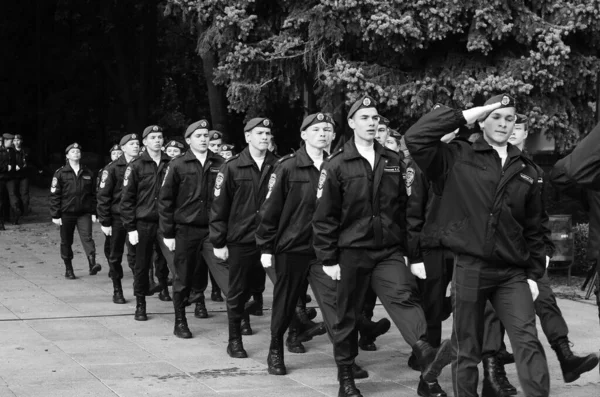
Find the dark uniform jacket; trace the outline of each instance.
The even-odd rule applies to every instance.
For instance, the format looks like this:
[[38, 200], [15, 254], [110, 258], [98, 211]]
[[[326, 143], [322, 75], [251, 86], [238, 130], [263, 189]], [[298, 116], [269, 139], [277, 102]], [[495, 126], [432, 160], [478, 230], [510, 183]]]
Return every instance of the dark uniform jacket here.
[[225, 160], [220, 156], [208, 150], [204, 167], [190, 149], [185, 154], [174, 159], [169, 163], [159, 195], [159, 227], [165, 238], [175, 238], [176, 224], [189, 225], [203, 227], [208, 227], [209, 221], [209, 214], [213, 198], [213, 190], [218, 173]]
[[[24, 148], [17, 150], [13, 148], [15, 162], [13, 172], [14, 170], [14, 176], [19, 178], [27, 176], [29, 163], [29, 151]], [[16, 171], [16, 166], [18, 166], [20, 170]]]
[[248, 146], [241, 153], [232, 157], [226, 161], [217, 177], [214, 189], [214, 200], [211, 207], [210, 228], [210, 240], [215, 248], [221, 248], [229, 244], [255, 244], [255, 235], [257, 224], [257, 217], [260, 207], [264, 201], [268, 190], [268, 183], [275, 164], [278, 158], [268, 150], [261, 171], [257, 166], [250, 154]]
[[96, 215], [96, 188], [92, 171], [81, 164], [77, 176], [68, 162], [66, 165], [58, 169], [54, 174], [52, 181], [50, 192], [50, 210], [52, 218], [55, 219], [61, 218], [62, 213], [79, 214], [89, 213]]
[[297, 152], [287, 155], [278, 161], [268, 183], [269, 188], [266, 199], [259, 212], [259, 223], [256, 233], [256, 242], [262, 253], [275, 254], [287, 253], [302, 254], [315, 254], [312, 245], [312, 220], [316, 206], [316, 196], [320, 172], [316, 167], [303, 146]]
[[542, 229], [540, 227], [544, 211], [541, 195], [541, 178], [536, 165], [512, 145], [508, 144], [508, 156], [503, 167], [496, 151], [482, 138], [471, 145], [462, 141], [446, 144], [439, 141], [442, 136], [466, 123], [461, 111], [439, 108], [422, 117], [405, 135], [406, 143], [415, 161], [442, 194], [438, 212], [430, 228], [422, 233], [422, 239], [430, 239], [458, 254], [468, 254], [499, 265], [525, 267], [528, 278], [536, 280], [543, 276], [545, 269], [545, 255]]
[[[15, 169], [15, 154], [13, 148], [6, 148], [0, 145], [0, 180], [6, 180], [13, 176]], [[10, 164], [11, 168], [11, 171], [8, 170]]]
[[374, 169], [370, 164], [357, 150], [354, 139], [349, 139], [339, 151], [331, 155], [324, 164], [321, 173], [317, 194], [318, 201], [313, 220], [314, 246], [317, 257], [325, 265], [338, 265], [339, 251], [348, 248], [375, 250], [397, 246], [404, 254], [406, 250], [406, 207], [407, 193], [403, 178], [404, 164], [397, 153], [380, 145], [378, 141], [374, 143], [375, 157]]
[[423, 262], [423, 254], [425, 250], [429, 249], [442, 248], [433, 246], [426, 247], [420, 236], [422, 232], [427, 219], [432, 219], [431, 211], [433, 207], [440, 198], [435, 196], [428, 180], [411, 157], [406, 160], [406, 183], [408, 196], [406, 213], [407, 225], [408, 256], [410, 263], [418, 263]]
[[124, 177], [128, 163], [127, 163], [124, 154], [116, 160], [110, 163], [103, 169], [99, 172], [97, 200], [97, 209], [99, 220], [102, 226], [106, 227], [111, 226], [114, 217], [120, 216], [120, 204]]
[[158, 166], [146, 151], [138, 157], [130, 162], [126, 169], [123, 181], [123, 186], [120, 205], [120, 212], [124, 227], [129, 232], [136, 230], [136, 222], [141, 221], [158, 223], [158, 207], [157, 203], [160, 188], [168, 164], [171, 158], [161, 151], [161, 158]]

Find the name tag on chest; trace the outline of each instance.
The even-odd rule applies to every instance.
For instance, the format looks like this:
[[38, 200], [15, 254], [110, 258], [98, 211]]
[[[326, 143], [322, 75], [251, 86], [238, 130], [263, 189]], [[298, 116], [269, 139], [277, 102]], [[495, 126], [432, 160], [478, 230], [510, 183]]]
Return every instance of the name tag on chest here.
[[384, 172], [387, 173], [401, 173], [401, 168], [398, 166], [387, 166], [384, 168]]

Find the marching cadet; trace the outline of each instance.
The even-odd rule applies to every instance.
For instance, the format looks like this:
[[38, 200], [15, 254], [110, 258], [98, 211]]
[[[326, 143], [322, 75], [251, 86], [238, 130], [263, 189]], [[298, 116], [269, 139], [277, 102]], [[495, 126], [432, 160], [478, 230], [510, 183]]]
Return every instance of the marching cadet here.
[[8, 209], [9, 207], [9, 203], [7, 186], [7, 182], [9, 179], [9, 173], [13, 170], [14, 164], [14, 157], [7, 147], [7, 142], [11, 142], [14, 137], [12, 134], [4, 133], [2, 136], [2, 145], [0, 145], [0, 230], [5, 230], [4, 221], [6, 214], [10, 212]]
[[[101, 168], [98, 172], [99, 177], [97, 179], [97, 187], [96, 185], [97, 196], [98, 196], [100, 189], [101, 180], [101, 176], [106, 168], [114, 161], [118, 159], [123, 153], [119, 145], [115, 143], [111, 148], [109, 152], [111, 159], [111, 163], [107, 164], [104, 168]], [[110, 267], [110, 236], [105, 234], [104, 251], [105, 256]], [[98, 213], [98, 221], [101, 223], [99, 211]], [[96, 198], [99, 204], [99, 197]], [[110, 271], [109, 276], [110, 278]]]
[[77, 228], [89, 265], [89, 275], [95, 275], [101, 270], [101, 266], [95, 262], [95, 245], [92, 236], [92, 223], [96, 221], [96, 192], [93, 174], [88, 168], [80, 164], [81, 154], [81, 147], [77, 142], [67, 146], [65, 150], [67, 161], [66, 165], [58, 169], [54, 174], [50, 191], [50, 211], [53, 223], [60, 226], [61, 242], [60, 252], [66, 268], [65, 277], [69, 279], [75, 279], [72, 263], [73, 256], [72, 245], [75, 228]]
[[216, 130], [210, 130], [209, 133], [210, 140], [209, 141], [209, 145], [208, 149], [212, 152], [220, 155], [221, 149], [223, 145], [222, 134], [222, 133]]
[[232, 157], [233, 157], [234, 153], [235, 146], [231, 144], [223, 144], [220, 148], [219, 154], [225, 159], [227, 160]]
[[179, 156], [185, 151], [185, 147], [183, 144], [176, 140], [170, 140], [165, 147], [165, 152], [170, 158], [174, 158]]
[[[508, 144], [516, 118], [515, 100], [507, 95], [498, 95], [491, 98], [482, 106], [463, 111], [446, 108], [438, 108], [427, 114], [408, 130], [405, 136], [407, 146], [415, 161], [441, 195], [439, 208], [431, 234], [422, 237], [436, 240], [455, 254], [453, 289], [455, 299], [453, 341], [457, 349], [457, 360], [453, 362], [452, 371], [454, 394], [461, 397], [477, 396], [478, 376], [477, 364], [481, 360], [485, 305], [489, 299], [508, 333], [512, 343], [521, 386], [527, 396], [549, 396], [548, 368], [543, 348], [538, 338], [535, 323], [534, 301], [538, 294], [537, 280], [542, 277], [545, 269], [545, 252], [540, 224], [543, 212], [539, 174], [535, 165], [516, 148]], [[440, 138], [462, 126], [477, 121], [484, 134], [474, 143], [455, 141], [448, 144], [440, 142]]]
[[[122, 151], [123, 155], [114, 160], [102, 170], [97, 195], [97, 212], [102, 231], [110, 242], [109, 265], [109, 275], [113, 283], [113, 303], [118, 304], [126, 303], [123, 293], [121, 280], [123, 276], [122, 260], [125, 246], [127, 246], [127, 259], [130, 270], [135, 273], [135, 247], [127, 240], [127, 233], [122, 219], [120, 206], [125, 172], [128, 165], [138, 156], [140, 147], [138, 134], [128, 134], [122, 137], [117, 147]], [[111, 155], [116, 154], [118, 150], [112, 150]]]
[[[145, 128], [142, 135], [143, 144], [146, 149], [144, 153], [128, 164], [124, 177], [120, 206], [121, 217], [130, 243], [136, 247], [136, 259], [134, 275], [134, 294], [136, 298], [136, 309], [134, 319], [138, 321], [147, 321], [145, 297], [149, 294], [149, 269], [152, 265], [152, 257], [154, 245], [158, 243], [158, 207], [157, 202], [160, 188], [170, 157], [160, 150], [163, 143], [163, 132], [161, 127], [157, 125], [152, 125]], [[158, 274], [162, 289], [166, 288], [167, 280]], [[162, 253], [157, 249], [157, 255], [162, 258]]]
[[259, 117], [251, 119], [244, 128], [245, 136], [248, 146], [239, 154], [226, 161], [216, 179], [210, 221], [210, 242], [214, 245], [214, 255], [221, 260], [228, 260], [229, 268], [229, 290], [227, 296], [227, 307], [229, 326], [229, 340], [227, 351], [230, 356], [236, 358], [246, 358], [247, 354], [243, 347], [242, 334], [252, 334], [247, 314], [255, 307], [245, 308], [253, 286], [258, 285], [260, 276], [264, 280], [265, 274], [260, 262], [260, 250], [256, 247], [255, 234], [258, 211], [267, 194], [268, 182], [277, 158], [268, 150], [272, 126], [271, 119]]
[[334, 352], [340, 385], [339, 396], [362, 396], [355, 386], [352, 367], [358, 352], [357, 325], [358, 314], [362, 308], [367, 287], [371, 286], [407, 342], [413, 349], [423, 370], [422, 376], [426, 380], [436, 379], [439, 372], [450, 360], [451, 346], [446, 340], [437, 351], [425, 340], [427, 327], [424, 314], [418, 302], [415, 280], [406, 265], [403, 255], [406, 250], [406, 222], [405, 218], [406, 190], [402, 175], [403, 167], [399, 155], [374, 141], [379, 118], [374, 100], [367, 95], [354, 102], [348, 113], [348, 124], [354, 131], [354, 136], [325, 162], [319, 180], [317, 195], [318, 201], [313, 220], [313, 243], [317, 258], [321, 261], [325, 273], [338, 282], [336, 294], [336, 320], [333, 333]]
[[[557, 304], [555, 296], [551, 288], [547, 270], [537, 282], [539, 294], [534, 303], [535, 311], [540, 320], [540, 325], [559, 361], [565, 382], [570, 383], [578, 379], [580, 375], [595, 368], [598, 363], [598, 356], [592, 353], [585, 357], [581, 357], [574, 355], [570, 348], [570, 343], [568, 339], [568, 327]], [[507, 381], [497, 380], [498, 374], [505, 377], [504, 363], [497, 357], [503, 343], [504, 329], [499, 320], [496, 318], [491, 320], [486, 320], [486, 326], [492, 326], [492, 330], [485, 333], [483, 356], [488, 358], [484, 362], [484, 382], [482, 394], [502, 396], [502, 393], [507, 391]], [[525, 140], [528, 134], [528, 120], [526, 116], [518, 114], [509, 142], [523, 152], [525, 148]], [[545, 210], [540, 225], [544, 234], [544, 240], [546, 256], [546, 270], [555, 250], [549, 227], [549, 217]], [[542, 200], [546, 196], [543, 181], [544, 171], [536, 165], [540, 177], [538, 182], [542, 184]], [[508, 394], [517, 395], [517, 390], [513, 387]], [[494, 316], [494, 312], [488, 315]]]
[[4, 175], [6, 192], [8, 195], [8, 202], [14, 215], [13, 225], [18, 225], [21, 214], [21, 209], [19, 204], [20, 200], [19, 192], [15, 190], [15, 178], [21, 167], [17, 163], [15, 148], [13, 144], [15, 135], [6, 133], [3, 136], [3, 143], [7, 158], [8, 158], [8, 164], [7, 171]]
[[15, 164], [14, 172], [7, 185], [9, 195], [15, 203], [15, 207], [18, 208], [18, 212], [15, 212], [15, 224], [18, 224], [18, 219], [17, 214], [24, 215], [28, 213], [29, 209], [30, 196], [29, 195], [29, 179], [28, 174], [30, 170], [30, 165], [28, 160], [29, 152], [23, 146], [23, 139], [22, 135], [18, 134], [14, 136], [13, 145]]
[[[173, 285], [173, 300], [175, 315], [174, 335], [180, 338], [192, 338], [188, 325], [185, 312], [186, 303], [201, 303], [204, 308], [204, 292], [208, 283], [208, 262], [212, 261], [212, 249], [205, 248], [205, 243], [209, 236], [208, 223], [213, 190], [219, 169], [224, 162], [223, 158], [209, 150], [209, 124], [207, 120], [200, 120], [190, 125], [183, 136], [190, 148], [186, 154], [175, 159], [168, 166], [159, 196], [159, 225], [161, 233], [164, 237], [164, 243], [170, 250], [175, 252], [174, 258], [175, 274]], [[196, 296], [189, 298], [193, 286], [198, 288], [195, 292]], [[223, 279], [221, 283], [226, 284], [227, 279]], [[202, 278], [196, 282], [195, 277]]]

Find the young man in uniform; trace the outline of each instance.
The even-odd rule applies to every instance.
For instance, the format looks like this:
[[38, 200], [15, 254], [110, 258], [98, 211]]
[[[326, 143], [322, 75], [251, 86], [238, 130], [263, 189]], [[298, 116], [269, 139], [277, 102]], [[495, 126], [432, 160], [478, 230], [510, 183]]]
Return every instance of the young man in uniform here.
[[220, 148], [219, 154], [225, 159], [227, 160], [232, 157], [233, 157], [234, 153], [233, 151], [234, 151], [235, 146], [231, 144], [223, 144]]
[[166, 171], [159, 198], [159, 229], [164, 238], [164, 243], [170, 250], [175, 252], [174, 259], [175, 275], [173, 283], [173, 300], [175, 315], [174, 335], [180, 338], [191, 338], [192, 334], [189, 329], [185, 313], [185, 307], [190, 300], [191, 287], [197, 287], [195, 299], [204, 306], [204, 292], [208, 283], [208, 264], [212, 259], [212, 252], [204, 249], [204, 243], [208, 238], [209, 215], [215, 181], [220, 168], [224, 162], [223, 158], [209, 150], [209, 124], [207, 120], [200, 120], [187, 127], [184, 137], [190, 149], [184, 155], [173, 160]]
[[253, 287], [259, 283], [257, 279], [265, 274], [260, 262], [260, 250], [256, 247], [255, 234], [259, 209], [267, 194], [268, 182], [277, 158], [268, 149], [272, 126], [271, 119], [259, 117], [251, 119], [244, 128], [246, 141], [249, 145], [242, 152], [226, 161], [217, 177], [215, 185], [210, 221], [210, 242], [214, 245], [214, 255], [221, 260], [228, 260], [229, 268], [229, 290], [227, 296], [227, 306], [229, 326], [229, 340], [227, 351], [230, 356], [236, 358], [247, 358], [242, 342], [242, 320], [244, 320], [244, 334], [252, 334], [247, 313], [253, 308], [244, 308]]
[[[515, 100], [507, 95], [499, 95], [489, 99], [483, 106], [463, 111], [440, 107], [427, 114], [408, 130], [405, 136], [407, 146], [415, 161], [441, 194], [440, 207], [430, 234], [426, 238], [439, 240], [440, 244], [455, 253], [455, 266], [453, 278], [454, 306], [454, 328], [452, 338], [458, 356], [452, 367], [454, 394], [463, 397], [477, 396], [478, 376], [478, 364], [481, 359], [484, 329], [484, 314], [486, 303], [489, 299], [507, 331], [512, 343], [521, 385], [526, 395], [533, 397], [545, 397], [549, 395], [549, 379], [547, 363], [543, 348], [538, 338], [535, 323], [534, 301], [538, 293], [536, 281], [543, 276], [545, 268], [545, 254], [540, 222], [544, 213], [537, 167], [517, 149], [507, 144], [516, 119]], [[472, 145], [466, 142], [454, 141], [448, 144], [440, 142], [441, 137], [463, 125], [478, 121], [484, 135]]]
[[340, 385], [339, 396], [362, 396], [353, 381], [352, 366], [358, 353], [357, 325], [367, 289], [371, 287], [380, 299], [404, 338], [414, 351], [423, 370], [423, 378], [427, 380], [436, 379], [441, 368], [449, 361], [451, 349], [449, 341], [445, 341], [437, 352], [426, 340], [427, 325], [424, 314], [419, 305], [414, 277], [410, 273], [403, 255], [406, 251], [406, 229], [405, 208], [407, 195], [402, 173], [404, 167], [397, 153], [383, 147], [375, 139], [379, 116], [373, 99], [365, 95], [352, 105], [348, 113], [348, 124], [354, 131], [354, 136], [338, 151], [328, 158], [321, 172], [317, 193], [318, 202], [313, 220], [314, 247], [318, 259], [322, 262], [324, 272], [338, 282], [336, 294], [337, 316], [333, 332], [335, 357]]
[[[122, 260], [125, 246], [127, 246], [127, 259], [130, 270], [135, 273], [135, 247], [127, 240], [127, 232], [123, 223], [120, 206], [125, 172], [128, 165], [138, 156], [140, 147], [139, 134], [127, 134], [121, 138], [118, 147], [123, 154], [104, 168], [100, 174], [100, 180], [97, 197], [97, 212], [102, 231], [110, 242], [109, 265], [109, 275], [113, 283], [113, 304], [125, 304], [121, 281], [123, 277]], [[117, 152], [113, 150], [111, 154]]]
[[18, 224], [19, 217], [28, 213], [29, 209], [30, 196], [29, 195], [29, 180], [28, 173], [30, 169], [28, 159], [29, 153], [23, 147], [23, 136], [17, 133], [13, 141], [13, 145], [15, 160], [15, 168], [12, 177], [8, 182], [7, 188], [12, 199], [15, 203], [15, 207], [18, 211], [15, 210], [15, 224]]
[[5, 133], [3, 136], [4, 146], [8, 160], [8, 168], [5, 174], [6, 192], [8, 195], [8, 202], [14, 216], [13, 221], [13, 225], [18, 225], [19, 219], [21, 215], [20, 200], [19, 192], [15, 190], [15, 178], [18, 174], [20, 170], [19, 164], [17, 163], [16, 152], [13, 144], [15, 136], [14, 135]]
[[81, 147], [77, 142], [67, 146], [66, 151], [67, 164], [56, 171], [52, 180], [49, 199], [52, 222], [60, 227], [61, 243], [60, 252], [66, 268], [65, 277], [69, 279], [75, 279], [72, 264], [73, 255], [72, 246], [75, 228], [77, 228], [89, 265], [89, 275], [96, 275], [102, 268], [95, 260], [95, 245], [92, 236], [92, 223], [96, 221], [96, 192], [93, 174], [88, 168], [80, 164], [81, 154]]
[[210, 137], [209, 145], [208, 149], [212, 151], [213, 153], [218, 154], [220, 155], [221, 147], [223, 146], [222, 133], [216, 130], [210, 130], [209, 133], [209, 139]]
[[174, 140], [170, 140], [165, 146], [165, 152], [170, 158], [174, 158], [180, 156], [185, 151], [185, 147], [181, 142]]
[[[100, 185], [102, 182], [102, 176], [104, 171], [111, 163], [119, 158], [123, 153], [119, 145], [115, 144], [110, 148], [109, 153], [111, 160], [107, 165], [99, 170], [98, 173], [96, 190], [98, 196], [100, 189]], [[104, 251], [105, 256], [108, 264], [110, 264], [110, 236], [105, 234]], [[98, 220], [100, 223], [100, 216], [98, 212]], [[110, 278], [110, 272], [109, 275]]]
[[14, 158], [6, 147], [4, 142], [7, 140], [11, 140], [14, 138], [11, 134], [5, 133], [2, 136], [0, 148], [0, 231], [5, 230], [4, 221], [7, 216], [10, 212], [8, 209], [9, 205], [8, 193], [6, 184], [9, 178], [9, 174], [13, 168]]
[[[152, 264], [152, 257], [154, 245], [158, 243], [158, 195], [170, 157], [161, 151], [163, 136], [162, 127], [153, 124], [144, 129], [142, 137], [146, 151], [128, 165], [124, 175], [122, 195], [120, 205], [120, 211], [124, 227], [128, 233], [128, 238], [131, 244], [136, 246], [136, 259], [134, 277], [134, 293], [136, 297], [136, 310], [134, 319], [138, 321], [147, 321], [145, 297], [149, 294], [149, 269]], [[158, 275], [161, 287], [166, 288], [167, 279]], [[160, 250], [157, 255], [162, 256]]]

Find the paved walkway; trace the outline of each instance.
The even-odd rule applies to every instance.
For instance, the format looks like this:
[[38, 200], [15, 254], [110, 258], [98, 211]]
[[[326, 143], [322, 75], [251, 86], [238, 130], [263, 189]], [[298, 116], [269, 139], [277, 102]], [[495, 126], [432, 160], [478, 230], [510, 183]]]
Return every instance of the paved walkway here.
[[[108, 397], [163, 396], [258, 396], [337, 396], [337, 384], [331, 346], [325, 337], [320, 337], [306, 344], [307, 354], [285, 354], [289, 375], [277, 377], [266, 373], [266, 357], [269, 340], [269, 311], [262, 317], [251, 317], [255, 335], [243, 338], [249, 359], [231, 359], [226, 355], [227, 325], [224, 305], [208, 302], [211, 318], [201, 320], [188, 316], [194, 339], [184, 340], [172, 336], [173, 321], [172, 304], [148, 297], [149, 322], [133, 321], [134, 304], [131, 273], [126, 268], [124, 283], [127, 305], [116, 305], [111, 302], [112, 284], [107, 277], [106, 260], [100, 255], [103, 271], [95, 276], [87, 276], [87, 266], [81, 246], [76, 242], [74, 267], [78, 280], [65, 280], [59, 254], [59, 232], [47, 219], [30, 217], [22, 224], [0, 234], [0, 396]], [[410, 350], [395, 328], [378, 340], [379, 351], [359, 353], [359, 363], [371, 373], [369, 379], [356, 381], [365, 396], [416, 396], [418, 375], [406, 366]], [[600, 331], [596, 308], [591, 302], [558, 301], [570, 326], [575, 352], [597, 352], [600, 346]], [[600, 377], [596, 369], [568, 386], [564, 384], [556, 357], [542, 335], [551, 370], [552, 396], [587, 397], [600, 396]], [[452, 388], [447, 368], [439, 381], [448, 392]], [[507, 366], [508, 374], [514, 385], [518, 384], [514, 366]], [[103, 238], [95, 225], [95, 238], [100, 252]], [[35, 197], [34, 205], [42, 211], [44, 197]], [[268, 284], [265, 306], [270, 306], [272, 287]], [[376, 310], [377, 319], [385, 314], [379, 305]], [[447, 321], [443, 333], [448, 336], [451, 323]]]

